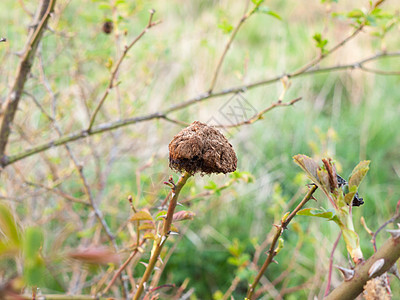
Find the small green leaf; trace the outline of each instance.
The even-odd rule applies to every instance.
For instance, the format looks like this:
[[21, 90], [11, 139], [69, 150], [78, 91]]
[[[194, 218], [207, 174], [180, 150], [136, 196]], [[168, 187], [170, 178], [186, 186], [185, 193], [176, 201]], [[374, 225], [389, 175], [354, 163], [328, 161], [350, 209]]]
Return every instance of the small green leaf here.
[[134, 214], [130, 219], [130, 221], [139, 221], [148, 220], [153, 221], [153, 219], [149, 212], [143, 210]]
[[285, 222], [287, 218], [290, 214], [290, 212], [286, 212], [284, 216], [282, 217], [281, 221], [284, 222]]
[[301, 210], [296, 214], [299, 215], [310, 216], [322, 218], [329, 220], [333, 220], [333, 219], [335, 216], [335, 212], [332, 210], [328, 210], [326, 211], [313, 208], [306, 208]]
[[261, 6], [257, 8], [256, 12], [263, 13], [271, 16], [279, 20], [282, 20], [282, 18], [279, 14], [274, 11], [273, 11], [269, 8], [265, 6]]
[[360, 18], [364, 16], [364, 14], [360, 9], [356, 9], [352, 11], [351, 10], [348, 14], [347, 12], [347, 17], [350, 18]]
[[218, 188], [217, 184], [213, 181], [209, 181], [207, 185], [203, 187], [206, 189], [210, 190], [214, 190]]
[[218, 28], [222, 29], [222, 30], [224, 34], [228, 34], [233, 30], [233, 26], [225, 19], [223, 19], [222, 22], [217, 25], [218, 27]]
[[259, 6], [261, 4], [263, 4], [261, 3], [265, 1], [263, 0], [252, 0], [253, 4], [257, 6]]
[[159, 212], [158, 212], [156, 216], [156, 220], [158, 221], [162, 219], [164, 219], [167, 214], [167, 211], [161, 211]]
[[350, 190], [352, 186], [356, 186], [358, 188], [368, 171], [369, 169], [369, 167], [370, 161], [361, 161], [353, 170], [350, 176], [349, 180], [349, 184]]
[[276, 255], [277, 254], [283, 249], [284, 245], [284, 240], [281, 236], [278, 240], [278, 246], [275, 250]]

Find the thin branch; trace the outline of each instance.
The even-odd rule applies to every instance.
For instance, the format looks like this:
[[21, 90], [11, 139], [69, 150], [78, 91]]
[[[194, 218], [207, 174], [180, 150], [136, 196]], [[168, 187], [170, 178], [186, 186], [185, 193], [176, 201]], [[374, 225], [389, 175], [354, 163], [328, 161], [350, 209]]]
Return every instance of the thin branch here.
[[229, 49], [239, 30], [246, 20], [257, 10], [260, 5], [262, 1], [258, 4], [252, 9], [244, 14], [241, 18], [238, 23], [233, 30], [231, 35], [227, 43], [221, 56], [218, 61], [217, 65], [212, 78], [210, 87], [208, 91], [210, 95], [213, 91], [215, 87], [218, 76], [219, 73], [226, 55]]
[[[319, 56], [312, 60], [308, 63], [293, 73], [293, 75], [295, 75], [303, 73], [316, 65], [322, 60], [336, 51], [355, 37], [362, 31], [366, 24], [366, 20], [359, 25], [357, 27], [350, 35], [341, 41], [324, 53], [321, 52]], [[382, 4], [385, 0], [377, 0], [372, 6], [371, 4], [370, 12], [377, 7]]]
[[[122, 271], [126, 268], [131, 261], [136, 255], [139, 251], [139, 249], [137, 246], [131, 253], [130, 255], [126, 260], [119, 268], [115, 273], [111, 280], [106, 287], [102, 292], [102, 295], [106, 294], [113, 285], [115, 283], [116, 279], [120, 276]], [[140, 244], [141, 247], [147, 239], [143, 239]]]
[[33, 28], [32, 28], [22, 56], [19, 63], [15, 80], [5, 102], [2, 107], [2, 117], [0, 129], [0, 158], [3, 158], [8, 141], [11, 129], [21, 96], [23, 92], [24, 86], [30, 72], [37, 49], [46, 27], [47, 22], [54, 7], [56, 0], [42, 0], [41, 5], [39, 6], [37, 15], [34, 20], [34, 22], [39, 24]]
[[376, 242], [376, 238], [380, 231], [384, 229], [387, 225], [394, 222], [398, 219], [400, 218], [400, 200], [399, 200], [396, 207], [396, 211], [393, 217], [380, 226], [376, 232], [374, 233], [373, 234], [371, 242], [372, 242], [375, 252], [377, 251]]
[[327, 296], [329, 293], [331, 284], [332, 272], [333, 263], [334, 253], [340, 240], [342, 234], [341, 231], [340, 231], [336, 240], [334, 244], [330, 255], [329, 264], [328, 279], [327, 286], [325, 291], [324, 296]]
[[108, 86], [103, 95], [100, 101], [96, 107], [90, 119], [89, 126], [87, 130], [90, 133], [94, 123], [97, 115], [102, 106], [107, 98], [107, 97], [114, 86], [114, 81], [116, 77], [120, 67], [127, 54], [132, 47], [141, 39], [150, 28], [155, 26], [160, 23], [160, 21], [154, 22], [152, 20], [156, 10], [150, 10], [150, 15], [148, 23], [146, 27], [142, 31], [130, 44], [126, 46], [122, 54], [118, 60], [115, 66], [113, 71], [112, 71]]
[[217, 125], [214, 127], [218, 127], [229, 128], [238, 127], [244, 125], [249, 125], [261, 119], [263, 119], [263, 115], [273, 109], [277, 107], [282, 107], [291, 106], [302, 99], [302, 97], [298, 97], [286, 103], [279, 100], [273, 103], [268, 107], [258, 113], [252, 117], [247, 120], [235, 124], [225, 125]]
[[42, 188], [48, 191], [58, 195], [72, 202], [78, 203], [91, 206], [89, 205], [91, 204], [84, 200], [82, 200], [80, 199], [67, 194], [54, 188], [48, 187], [44, 185], [41, 184], [28, 181], [25, 182], [25, 183], [32, 186]]
[[277, 229], [269, 250], [268, 255], [263, 265], [259, 271], [253, 282], [249, 287], [247, 294], [247, 299], [251, 300], [255, 291], [255, 289], [258, 283], [268, 267], [273, 260], [274, 256], [276, 255], [275, 248], [279, 238], [282, 234], [284, 229], [286, 229], [291, 220], [294, 218], [297, 213], [312, 197], [314, 192], [315, 192], [317, 188], [316, 184], [309, 189], [307, 194], [293, 211], [289, 215], [286, 219], [281, 221], [281, 224], [276, 227]]
[[[397, 236], [389, 238], [381, 248], [365, 262], [356, 266], [354, 270], [354, 276], [349, 280], [344, 282], [330, 293], [324, 300], [350, 299], [354, 299], [363, 291], [363, 287], [367, 281], [381, 275], [389, 270], [396, 262], [400, 256], [400, 236], [398, 233]], [[380, 259], [383, 259], [384, 263], [382, 267], [370, 276], [369, 271], [373, 264]]]
[[257, 87], [274, 83], [280, 80], [286, 76], [291, 78], [335, 71], [340, 71], [360, 68], [365, 63], [387, 57], [395, 57], [400, 56], [400, 51], [395, 52], [384, 52], [373, 55], [360, 61], [354, 63], [323, 68], [314, 68], [299, 74], [290, 73], [274, 77], [269, 79], [256, 82], [245, 85], [225, 89], [211, 94], [209, 93], [204, 93], [180, 103], [180, 104], [173, 105], [163, 111], [141, 116], [129, 118], [112, 122], [104, 123], [93, 127], [90, 132], [86, 129], [76, 132], [71, 133], [32, 148], [10, 156], [3, 156], [1, 163], [3, 167], [30, 156], [67, 143], [82, 139], [92, 135], [98, 134], [113, 130], [133, 124], [156, 119], [165, 119], [167, 115], [171, 113], [212, 98], [215, 98], [230, 94], [241, 92]]

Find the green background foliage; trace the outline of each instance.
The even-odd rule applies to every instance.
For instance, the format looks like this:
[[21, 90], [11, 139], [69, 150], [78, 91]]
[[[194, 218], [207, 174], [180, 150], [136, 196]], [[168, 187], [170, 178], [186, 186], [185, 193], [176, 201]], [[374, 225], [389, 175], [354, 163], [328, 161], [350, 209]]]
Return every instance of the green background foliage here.
[[[178, 244], [164, 271], [160, 284], [173, 283], [178, 286], [189, 278], [188, 289], [194, 288], [192, 299], [220, 299], [237, 275], [241, 279], [233, 295], [237, 299], [242, 299], [255, 272], [250, 268], [254, 253], [264, 241], [270, 241], [276, 224], [285, 213], [295, 207], [305, 193], [308, 180], [292, 160], [293, 154], [302, 153], [317, 158], [332, 156], [341, 175], [346, 179], [359, 160], [371, 160], [370, 169], [359, 190], [366, 203], [354, 209], [354, 223], [365, 257], [373, 254], [370, 237], [358, 221], [363, 215], [370, 230], [375, 230], [394, 213], [400, 193], [400, 117], [400, 76], [385, 76], [354, 69], [293, 78], [283, 101], [303, 97], [292, 107], [274, 109], [254, 124], [224, 131], [238, 154], [238, 172], [232, 175], [195, 176], [182, 191], [183, 208], [197, 213], [194, 220], [179, 224], [183, 237], [173, 237], [168, 245]], [[23, 96], [8, 152], [13, 154], [57, 137], [53, 127], [31, 99], [36, 97], [46, 111], [53, 112], [64, 134], [88, 126], [88, 111], [93, 111], [108, 83], [110, 71], [125, 44], [130, 42], [147, 25], [150, 8], [156, 9], [155, 18], [163, 22], [149, 30], [128, 55], [120, 70], [118, 90], [112, 91], [98, 117], [97, 124], [159, 111], [207, 91], [216, 65], [232, 30], [241, 17], [247, 4], [236, 1], [115, 1], [93, 1], [58, 1], [56, 14], [60, 16], [50, 22], [51, 32], [46, 33], [25, 90], [30, 93]], [[24, 274], [27, 283], [40, 287], [44, 293], [70, 292], [75, 268], [83, 268], [87, 274], [80, 292], [90, 294], [92, 286], [111, 266], [87, 268], [65, 258], [68, 251], [97, 237], [95, 243], [108, 244], [88, 206], [70, 202], [60, 195], [36, 185], [40, 184], [87, 201], [79, 178], [62, 146], [20, 161], [6, 169], [0, 184], [1, 201], [7, 204], [21, 229], [12, 245], [24, 249]], [[246, 21], [234, 41], [223, 63], [216, 90], [242, 85], [296, 70], [320, 53], [324, 53], [351, 32], [353, 25], [366, 16], [361, 8], [369, 6], [367, 1], [293, 1], [271, 1]], [[153, 213], [169, 191], [162, 183], [173, 173], [168, 167], [168, 143], [182, 127], [162, 120], [151, 120], [71, 143], [70, 147], [84, 167], [84, 172], [106, 221], [117, 236], [117, 243], [122, 249], [133, 242], [125, 222], [133, 215], [126, 197], [133, 194], [136, 207], [151, 207]], [[284, 246], [265, 275], [264, 286], [288, 272], [287, 276], [264, 295], [264, 299], [278, 299], [279, 292], [286, 291], [285, 299], [309, 299], [322, 296], [325, 289], [329, 255], [339, 230], [332, 222], [298, 215], [283, 234]], [[370, 25], [357, 37], [321, 63], [321, 67], [356, 62], [381, 50], [395, 51], [400, 49], [399, 24], [388, 24], [396, 7], [396, 1], [387, 1], [380, 11], [369, 17]], [[3, 0], [0, 5], [0, 17], [3, 25], [1, 35], [8, 38], [7, 44], [0, 44], [1, 73], [0, 90], [7, 91], [18, 62], [17, 52], [23, 48], [30, 20], [17, 1]], [[195, 120], [206, 122], [212, 118], [222, 125], [230, 122], [223, 108], [233, 95], [224, 95], [175, 112], [171, 117], [189, 123]], [[258, 112], [277, 101], [283, 90], [282, 83], [278, 82], [245, 91], [242, 95]], [[3, 255], [0, 260], [0, 278], [5, 281], [21, 271], [21, 262]], [[399, 58], [384, 58], [370, 65], [377, 69], [399, 71]], [[343, 239], [334, 255], [335, 264], [347, 266], [347, 255]], [[328, 202], [319, 191], [307, 207], [330, 209]], [[117, 36], [102, 33], [103, 22], [109, 19], [116, 23]], [[57, 101], [50, 96], [41, 80], [40, 64]], [[23, 1], [28, 11], [34, 11], [38, 1]], [[139, 278], [145, 269], [138, 263], [133, 275]], [[333, 272], [332, 285], [341, 283], [340, 274]], [[400, 293], [400, 283], [392, 281], [393, 294]], [[378, 246], [389, 236], [382, 232], [377, 239]], [[146, 262], [151, 248], [147, 247], [141, 261]], [[267, 256], [261, 251], [259, 263]], [[229, 188], [220, 188], [229, 181]]]

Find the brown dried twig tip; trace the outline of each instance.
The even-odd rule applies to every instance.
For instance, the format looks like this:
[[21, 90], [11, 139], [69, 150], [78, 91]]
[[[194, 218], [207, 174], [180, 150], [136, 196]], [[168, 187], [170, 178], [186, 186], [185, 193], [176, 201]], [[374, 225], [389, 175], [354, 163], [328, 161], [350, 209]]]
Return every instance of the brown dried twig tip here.
[[233, 148], [224, 135], [214, 128], [198, 121], [195, 121], [189, 126], [177, 134], [169, 144], [169, 155], [170, 167], [177, 171], [185, 171], [193, 174], [200, 171], [202, 174], [221, 173], [225, 173], [235, 172], [237, 165], [237, 158]]

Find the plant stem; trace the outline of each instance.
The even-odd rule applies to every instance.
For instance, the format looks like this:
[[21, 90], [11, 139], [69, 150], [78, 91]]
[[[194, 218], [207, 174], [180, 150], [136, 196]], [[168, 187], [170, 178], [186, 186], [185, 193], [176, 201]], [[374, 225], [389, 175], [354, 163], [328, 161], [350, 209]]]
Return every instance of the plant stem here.
[[[367, 281], [371, 279], [381, 275], [389, 270], [396, 262], [400, 256], [400, 236], [389, 238], [381, 248], [365, 262], [356, 266], [354, 270], [354, 275], [352, 279], [345, 281], [328, 295], [324, 300], [354, 299], [363, 291], [363, 287]], [[377, 271], [369, 276], [369, 271], [372, 265], [379, 259], [384, 259], [384, 265]]]
[[181, 176], [179, 180], [173, 189], [173, 195], [171, 200], [169, 206], [167, 214], [162, 231], [162, 236], [154, 241], [151, 257], [144, 274], [142, 277], [133, 299], [138, 300], [143, 292], [145, 283], [148, 281], [158, 259], [164, 245], [169, 235], [171, 226], [173, 220], [173, 216], [177, 203], [178, 198], [181, 190], [186, 183], [189, 178], [192, 174], [185, 171]]
[[275, 247], [283, 231], [294, 217], [301, 208], [311, 199], [313, 194], [318, 187], [315, 184], [308, 192], [302, 200], [294, 210], [290, 214], [286, 219], [281, 221], [281, 225], [277, 226], [277, 230], [270, 247], [268, 254], [268, 256], [253, 282], [249, 287], [247, 294], [246, 299], [252, 299], [255, 289], [255, 288], [268, 267], [272, 261], [275, 254]]

